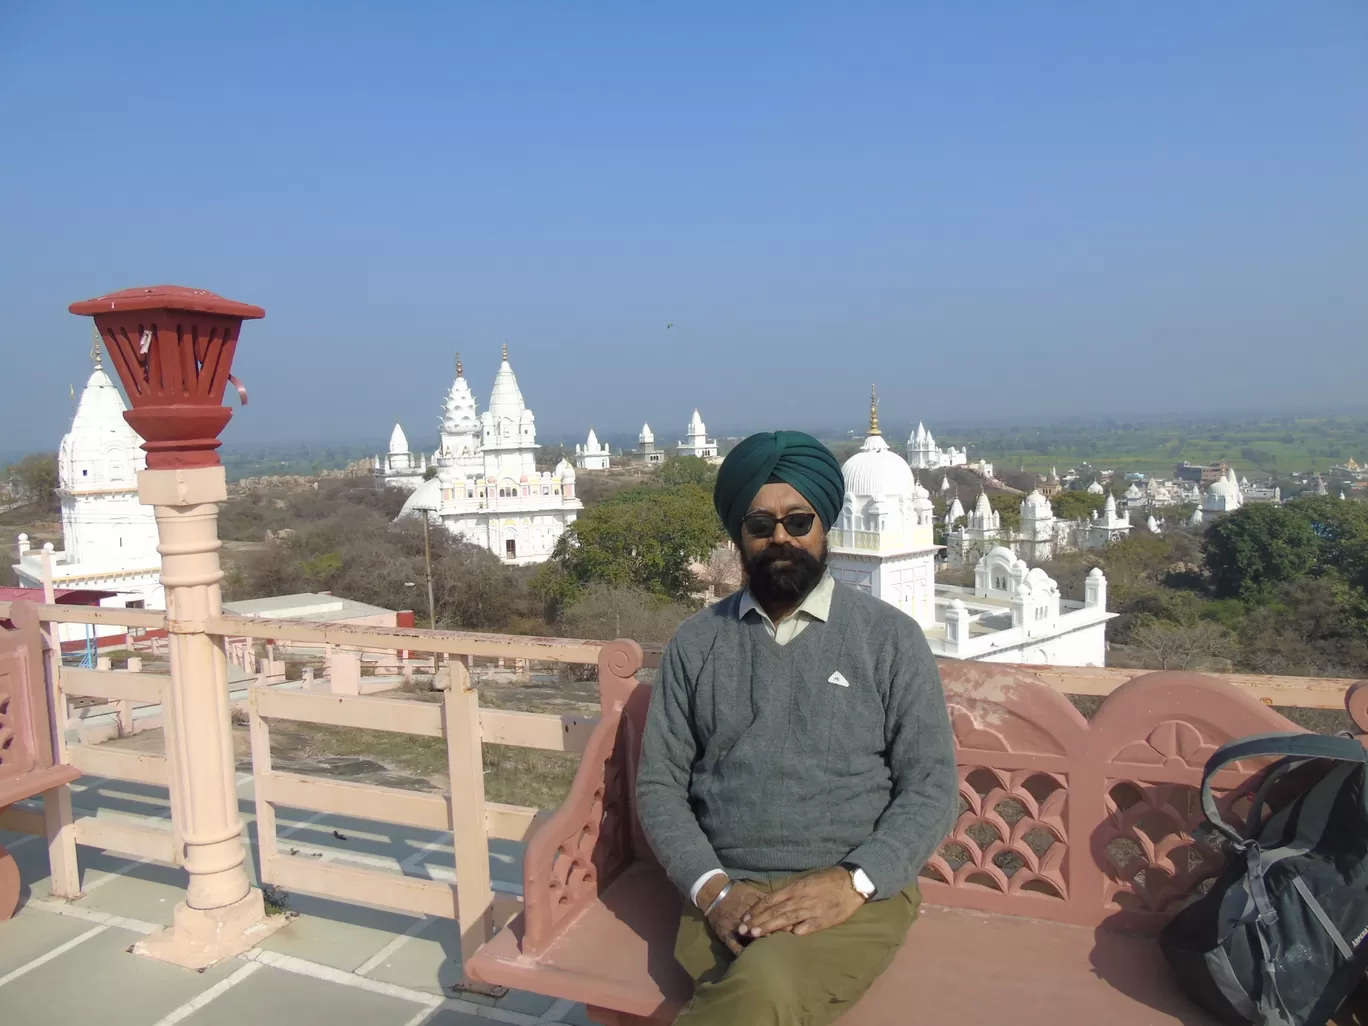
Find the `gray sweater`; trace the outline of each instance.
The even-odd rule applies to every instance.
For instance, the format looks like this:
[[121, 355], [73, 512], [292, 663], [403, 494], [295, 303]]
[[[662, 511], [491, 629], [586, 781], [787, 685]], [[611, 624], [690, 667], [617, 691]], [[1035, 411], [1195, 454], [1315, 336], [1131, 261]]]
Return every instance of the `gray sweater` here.
[[918, 623], [889, 604], [838, 582], [827, 622], [811, 623], [786, 646], [776, 644], [757, 617], [738, 620], [739, 593], [687, 619], [666, 648], [648, 714], [637, 790], [642, 827], [671, 880], [685, 895], [700, 876], [718, 867], [739, 878], [767, 879], [847, 861], [864, 868], [881, 898], [891, 897], [909, 885], [952, 828], [958, 804], [957, 779], [951, 729], [937, 668]]

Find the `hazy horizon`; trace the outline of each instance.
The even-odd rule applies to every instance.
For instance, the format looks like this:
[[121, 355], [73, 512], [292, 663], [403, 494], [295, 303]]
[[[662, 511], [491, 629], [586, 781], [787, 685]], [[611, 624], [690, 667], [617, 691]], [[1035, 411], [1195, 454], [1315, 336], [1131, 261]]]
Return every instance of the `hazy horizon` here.
[[5, 367], [0, 452], [55, 449], [89, 369], [90, 322], [66, 313], [68, 303], [135, 284], [185, 283], [266, 307], [267, 319], [245, 324], [236, 369], [252, 396], [223, 437], [230, 444], [385, 444], [396, 419], [414, 441], [431, 437], [458, 350], [478, 399], [486, 401], [504, 341], [543, 442], [633, 433], [648, 420], [662, 444], [678, 440], [694, 406], [721, 436], [787, 424], [838, 433], [861, 424], [874, 381], [891, 435], [925, 421], [940, 437], [970, 424], [1261, 418], [1368, 410], [1368, 208], [1361, 200], [1368, 162], [1368, 8], [1347, 4], [1224, 8], [973, 5], [931, 8], [903, 5], [482, 6], [419, 4], [315, 10], [246, 2], [218, 9], [148, 2], [128, 11], [86, 1], [0, 12], [0, 124], [12, 146], [0, 169], [7, 244], [0, 252], [0, 366]]

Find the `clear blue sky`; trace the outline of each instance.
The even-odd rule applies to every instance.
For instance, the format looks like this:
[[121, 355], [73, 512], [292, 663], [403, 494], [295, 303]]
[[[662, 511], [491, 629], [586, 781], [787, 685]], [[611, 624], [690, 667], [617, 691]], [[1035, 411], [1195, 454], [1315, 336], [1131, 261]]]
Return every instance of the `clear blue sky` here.
[[267, 320], [246, 326], [237, 365], [253, 401], [228, 430], [231, 441], [385, 440], [397, 418], [415, 439], [430, 436], [458, 348], [479, 399], [486, 399], [505, 339], [543, 439], [633, 429], [648, 417], [661, 440], [678, 438], [694, 405], [723, 433], [779, 426], [855, 426], [877, 380], [886, 421], [1241, 412], [1368, 406], [1368, 5], [1352, 0], [1311, 3], [605, 3], [0, 3], [0, 451], [54, 446], [71, 417], [67, 386], [86, 377], [89, 324], [66, 313], [67, 303], [128, 285], [191, 284], [266, 307]]

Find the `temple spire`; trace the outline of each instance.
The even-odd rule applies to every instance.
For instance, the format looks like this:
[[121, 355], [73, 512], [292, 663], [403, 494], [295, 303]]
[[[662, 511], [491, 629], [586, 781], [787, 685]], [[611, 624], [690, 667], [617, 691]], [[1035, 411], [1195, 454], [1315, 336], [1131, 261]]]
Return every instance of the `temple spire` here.
[[95, 369], [103, 369], [102, 338], [98, 326], [92, 326], [93, 334], [91, 357]]
[[508, 360], [508, 345], [504, 341], [502, 351], [502, 358], [505, 362]]
[[463, 368], [461, 355], [458, 351], [456, 354], [456, 373], [458, 378], [463, 376]]
[[874, 436], [881, 435], [881, 431], [878, 419], [878, 403], [876, 386], [871, 386], [871, 398], [869, 435]]

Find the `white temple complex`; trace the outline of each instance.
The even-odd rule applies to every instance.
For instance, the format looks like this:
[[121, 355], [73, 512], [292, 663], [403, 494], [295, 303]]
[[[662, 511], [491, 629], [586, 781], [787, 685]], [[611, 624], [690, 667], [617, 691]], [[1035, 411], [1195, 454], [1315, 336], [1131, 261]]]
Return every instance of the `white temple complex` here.
[[1116, 499], [1108, 492], [1100, 515], [1096, 510], [1089, 519], [1067, 520], [1056, 517], [1048, 498], [1037, 488], [1023, 499], [1020, 506], [1020, 529], [1014, 532], [1002, 526], [1000, 514], [993, 509], [986, 494], [981, 492], [972, 511], [966, 514], [957, 496], [945, 516], [947, 561], [953, 569], [973, 565], [994, 547], [1003, 547], [1029, 562], [1046, 561], [1066, 551], [1096, 549], [1125, 537], [1132, 527], [1128, 512], [1118, 513]]
[[913, 469], [927, 470], [968, 465], [967, 449], [956, 449], [952, 447], [943, 450], [938, 447], [933, 436], [920, 421], [916, 430], [909, 438], [907, 444], [907, 461]]
[[591, 427], [588, 434], [586, 442], [583, 446], [577, 444], [575, 450], [575, 463], [578, 468], [589, 470], [604, 470], [609, 469], [611, 461], [611, 452], [610, 447], [599, 442], [595, 430]]
[[[79, 400], [70, 431], [61, 441], [58, 456], [59, 497], [61, 505], [63, 549], [50, 551], [51, 584], [55, 589], [96, 590], [118, 593], [101, 601], [100, 605], [133, 608], [164, 608], [164, 591], [161, 584], [157, 526], [152, 508], [138, 502], [136, 474], [147, 465], [140, 438], [121, 416], [127, 408], [123, 395], [104, 369], [98, 343], [93, 351], [95, 366]], [[12, 566], [22, 588], [44, 587], [44, 550], [32, 548], [27, 535], [18, 536], [18, 562]], [[96, 634], [123, 634], [123, 627], [101, 628]], [[76, 640], [77, 634], [63, 634], [63, 641]], [[77, 632], [85, 630], [79, 625], [63, 625]]]
[[707, 438], [706, 428], [698, 410], [695, 408], [686, 430], [686, 438], [678, 443], [677, 454], [683, 456], [694, 456], [715, 463], [720, 463], [719, 450], [716, 440]]
[[[829, 536], [829, 565], [835, 578], [887, 601], [918, 621], [933, 652], [940, 657], [1044, 665], [1105, 666], [1105, 623], [1115, 615], [1106, 611], [1106, 580], [1099, 568], [1089, 572], [1083, 603], [1063, 601], [1056, 582], [1038, 568], [1032, 569], [1010, 549], [995, 544], [976, 560], [974, 588], [960, 588], [935, 584], [934, 518], [928, 490], [917, 482], [909, 464], [886, 444], [878, 425], [877, 406], [872, 404], [870, 430], [862, 449], [843, 464], [847, 500]], [[986, 496], [976, 505], [987, 506]]]
[[[508, 565], [524, 565], [548, 560], [562, 534], [584, 506], [575, 495], [575, 469], [564, 459], [550, 472], [536, 471], [535, 417], [525, 403], [509, 362], [506, 345], [487, 409], [480, 414], [458, 357], [456, 378], [445, 399], [440, 425], [440, 446], [429, 461], [419, 454], [390, 452], [385, 460], [376, 459], [376, 475], [381, 484], [414, 489], [399, 515], [425, 515], [464, 540], [489, 550]], [[418, 484], [411, 485], [413, 467], [421, 467]]]

